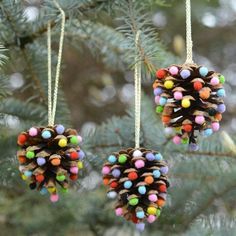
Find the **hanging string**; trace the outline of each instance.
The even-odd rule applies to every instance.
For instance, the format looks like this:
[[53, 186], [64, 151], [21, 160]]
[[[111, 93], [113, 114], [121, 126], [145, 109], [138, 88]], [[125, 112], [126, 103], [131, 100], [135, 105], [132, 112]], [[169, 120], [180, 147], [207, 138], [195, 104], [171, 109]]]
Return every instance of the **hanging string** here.
[[186, 0], [186, 55], [187, 53], [186, 62], [184, 63], [189, 64], [193, 63], [193, 58], [192, 51], [193, 45], [192, 38], [192, 34], [191, 17], [191, 0]]
[[48, 34], [48, 41], [47, 39], [48, 47], [48, 121], [49, 125], [53, 126], [55, 121], [55, 117], [57, 104], [58, 91], [59, 83], [60, 71], [61, 67], [62, 55], [63, 46], [65, 30], [65, 22], [66, 18], [65, 17], [65, 13], [58, 3], [54, 0], [53, 1], [55, 5], [59, 10], [61, 14], [62, 20], [61, 25], [61, 29], [59, 45], [58, 56], [55, 79], [55, 84], [53, 98], [53, 102], [52, 99], [52, 88], [51, 83], [52, 85], [51, 66], [51, 26], [49, 22], [48, 25], [47, 32]]
[[138, 31], [136, 35], [135, 42], [136, 52], [136, 56], [135, 61], [136, 61], [135, 65], [134, 74], [135, 92], [135, 148], [139, 148], [140, 146], [140, 132], [141, 114], [141, 63], [140, 59], [138, 55], [138, 47], [139, 39], [141, 31]]

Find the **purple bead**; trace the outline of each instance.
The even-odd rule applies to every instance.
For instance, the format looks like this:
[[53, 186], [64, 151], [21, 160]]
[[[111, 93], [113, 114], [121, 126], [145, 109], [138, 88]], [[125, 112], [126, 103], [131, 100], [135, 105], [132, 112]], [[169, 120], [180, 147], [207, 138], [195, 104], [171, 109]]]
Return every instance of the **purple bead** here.
[[188, 78], [191, 74], [189, 70], [184, 69], [184, 70], [181, 71], [180, 74], [183, 79], [184, 79]]
[[85, 153], [81, 150], [78, 151], [79, 157], [80, 160], [84, 159], [85, 155]]
[[119, 169], [115, 169], [112, 171], [112, 175], [116, 178], [118, 178], [119, 177], [121, 173]]
[[160, 170], [162, 174], [167, 174], [169, 169], [168, 166], [163, 166], [165, 167], [161, 167]]
[[56, 130], [57, 134], [63, 134], [65, 130], [64, 126], [59, 124], [59, 125], [56, 126]]
[[221, 113], [224, 113], [226, 111], [226, 107], [225, 104], [219, 104], [217, 107], [217, 111]]
[[163, 93], [163, 90], [159, 87], [158, 87], [154, 89], [154, 94], [155, 96], [159, 95]]
[[199, 147], [196, 143], [190, 143], [189, 146], [189, 150], [192, 151], [196, 151], [200, 148]]
[[150, 152], [151, 153], [147, 153], [146, 155], [146, 159], [149, 161], [151, 161], [155, 160], [155, 158], [154, 154]]
[[44, 165], [46, 162], [45, 158], [41, 157], [38, 157], [37, 160], [37, 164], [40, 166]]
[[139, 231], [144, 231], [145, 227], [145, 223], [137, 223], [136, 225], [136, 229]]

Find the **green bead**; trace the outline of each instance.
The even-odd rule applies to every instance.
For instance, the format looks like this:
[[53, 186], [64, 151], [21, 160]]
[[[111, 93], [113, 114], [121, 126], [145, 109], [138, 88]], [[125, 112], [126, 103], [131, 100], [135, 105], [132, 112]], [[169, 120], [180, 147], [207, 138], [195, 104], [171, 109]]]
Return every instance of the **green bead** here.
[[139, 201], [138, 198], [133, 198], [129, 200], [129, 205], [135, 206], [136, 205], [137, 205]]
[[161, 213], [161, 210], [159, 209], [157, 209], [156, 214], [157, 217], [159, 217]]
[[77, 137], [78, 136], [72, 136], [70, 139], [70, 143], [76, 145], [80, 142], [79, 141]]
[[118, 156], [120, 157], [118, 159], [119, 163], [124, 164], [127, 160], [127, 159], [126, 155], [122, 154]]
[[225, 78], [222, 74], [219, 78], [220, 83], [224, 84], [225, 82]]
[[164, 107], [159, 105], [159, 106], [156, 107], [156, 113], [162, 113], [164, 109]]
[[65, 180], [66, 179], [65, 175], [57, 175], [56, 178], [59, 182], [60, 180], [60, 182]]
[[185, 138], [181, 140], [181, 143], [184, 144], [188, 144], [189, 140], [188, 138]]
[[61, 191], [64, 193], [68, 193], [68, 189], [66, 188], [61, 188]]
[[31, 159], [35, 157], [35, 153], [32, 151], [27, 151], [26, 156], [28, 159]]

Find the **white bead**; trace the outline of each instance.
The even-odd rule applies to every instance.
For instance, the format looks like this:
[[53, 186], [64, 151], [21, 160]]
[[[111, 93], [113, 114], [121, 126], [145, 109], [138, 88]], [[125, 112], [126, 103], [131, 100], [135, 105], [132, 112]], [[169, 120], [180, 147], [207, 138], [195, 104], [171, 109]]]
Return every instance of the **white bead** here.
[[117, 197], [117, 193], [114, 191], [110, 191], [112, 192], [108, 192], [107, 195], [108, 198], [113, 199]]
[[133, 154], [133, 157], [141, 157], [142, 156], [142, 152], [139, 150], [135, 150]]
[[172, 135], [173, 133], [173, 129], [170, 127], [166, 127], [164, 130], [165, 134], [168, 135]]

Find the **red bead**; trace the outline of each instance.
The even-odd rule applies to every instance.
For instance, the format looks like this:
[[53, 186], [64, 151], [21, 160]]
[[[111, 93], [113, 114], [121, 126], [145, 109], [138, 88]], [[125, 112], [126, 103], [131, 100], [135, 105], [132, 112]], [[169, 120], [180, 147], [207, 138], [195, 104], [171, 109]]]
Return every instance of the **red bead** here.
[[128, 178], [131, 180], [136, 180], [138, 178], [138, 174], [135, 172], [131, 172], [128, 174]]
[[70, 158], [73, 160], [77, 160], [79, 156], [77, 152], [71, 152], [70, 154]]
[[44, 175], [40, 174], [38, 175], [36, 175], [35, 178], [37, 182], [42, 182], [44, 179]]
[[166, 71], [163, 69], [159, 69], [158, 71], [157, 69], [156, 76], [157, 78], [162, 79], [166, 76]]
[[193, 87], [194, 85], [194, 89], [198, 91], [202, 89], [203, 86], [201, 82], [200, 81], [196, 81], [195, 83], [194, 81]]
[[71, 180], [73, 181], [77, 180], [78, 176], [77, 174], [71, 174], [70, 177]]
[[118, 184], [116, 181], [113, 181], [110, 185], [111, 188], [117, 188]]
[[183, 128], [185, 132], [191, 132], [192, 130], [192, 125], [188, 124], [184, 124], [186, 125], [183, 125]]
[[132, 219], [130, 220], [134, 221], [132, 222], [136, 224], [137, 222], [138, 224], [138, 217], [137, 219], [136, 215], [132, 215]]
[[166, 192], [167, 188], [166, 189], [166, 185], [163, 184], [159, 186], [159, 191], [162, 192]]
[[20, 134], [18, 137], [18, 144], [20, 145], [24, 145], [24, 144], [27, 140], [27, 136], [24, 134]]

